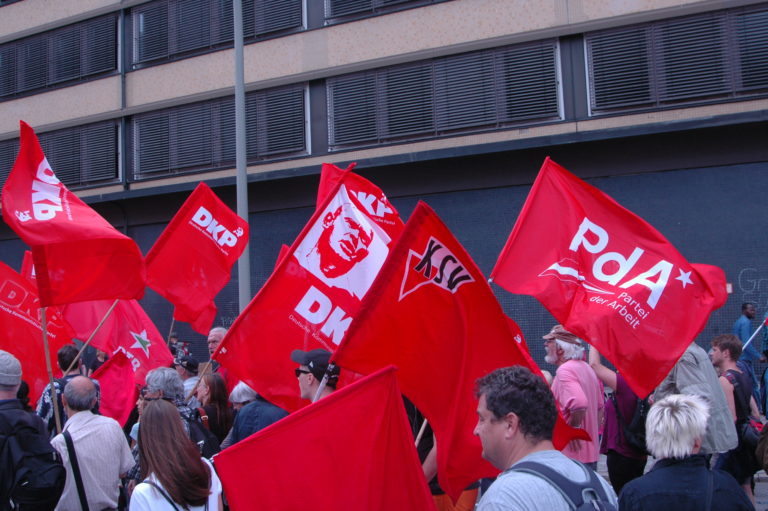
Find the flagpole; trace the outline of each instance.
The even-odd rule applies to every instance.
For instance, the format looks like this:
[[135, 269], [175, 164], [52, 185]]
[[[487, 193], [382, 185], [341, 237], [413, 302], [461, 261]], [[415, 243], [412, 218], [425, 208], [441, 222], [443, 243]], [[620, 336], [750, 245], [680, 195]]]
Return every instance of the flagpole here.
[[330, 374], [335, 370], [336, 366], [334, 363], [329, 363], [317, 390], [312, 400], [313, 403], [319, 400], [321, 395], [325, 388], [327, 384]]
[[69, 373], [80, 359], [83, 352], [90, 343], [104, 323], [108, 319], [120, 299], [116, 299], [89, 337], [80, 349], [77, 354], [75, 358], [65, 372], [65, 374]]
[[186, 396], [185, 401], [189, 401], [190, 398], [195, 395], [197, 389], [201, 381], [203, 376], [209, 371], [212, 366], [212, 361], [209, 360], [204, 367], [202, 371], [199, 375], [199, 377], [190, 393]]
[[[752, 342], [765, 325], [765, 321], [760, 323], [760, 325], [750, 337], [742, 347], [742, 351], [748, 347]], [[768, 319], [765, 320], [768, 321]]]
[[428, 424], [428, 420], [425, 418], [423, 422], [415, 440], [415, 445], [417, 448], [425, 432], [427, 424]]
[[49, 388], [51, 399], [51, 405], [53, 408], [57, 434], [61, 434], [61, 418], [55, 391], [51, 360], [49, 348], [46, 312], [48, 308], [44, 307], [41, 310], [41, 319], [43, 340], [46, 365], [49, 378]]
[[[169, 331], [167, 338], [167, 346], [171, 347], [170, 346], [170, 339], [172, 332], [173, 334], [173, 330], [175, 323], [175, 316], [174, 318], [172, 314], [172, 318], [170, 326]], [[175, 306], [174, 308], [174, 313], [175, 311]]]

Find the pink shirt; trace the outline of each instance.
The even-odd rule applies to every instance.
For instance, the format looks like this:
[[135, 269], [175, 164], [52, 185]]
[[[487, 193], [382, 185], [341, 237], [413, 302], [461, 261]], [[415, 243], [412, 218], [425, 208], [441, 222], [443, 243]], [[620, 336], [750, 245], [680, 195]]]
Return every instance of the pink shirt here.
[[552, 390], [567, 422], [573, 410], [586, 409], [586, 414], [582, 426], [592, 438], [590, 442], [583, 441], [579, 442], [579, 449], [574, 449], [570, 443], [562, 452], [568, 457], [586, 463], [596, 462], [599, 457], [599, 418], [604, 402], [603, 387], [594, 372], [586, 362], [579, 360], [569, 360], [558, 367], [552, 386]]

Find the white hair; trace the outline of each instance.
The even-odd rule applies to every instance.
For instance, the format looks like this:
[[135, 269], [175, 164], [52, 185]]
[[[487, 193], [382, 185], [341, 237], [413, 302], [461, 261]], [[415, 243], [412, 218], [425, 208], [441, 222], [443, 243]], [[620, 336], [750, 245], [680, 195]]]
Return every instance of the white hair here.
[[583, 345], [578, 345], [561, 340], [556, 338], [555, 340], [557, 345], [563, 352], [562, 358], [565, 360], [582, 360], [584, 355], [584, 349]]
[[256, 391], [254, 390], [244, 382], [240, 381], [235, 386], [229, 396], [229, 401], [233, 403], [243, 403], [250, 402], [256, 399], [258, 395]]
[[694, 444], [697, 439], [702, 439], [706, 431], [709, 414], [709, 405], [702, 397], [691, 395], [673, 394], [655, 403], [651, 408], [646, 419], [646, 443], [649, 451], [656, 459], [673, 458], [682, 458], [692, 454]]
[[223, 337], [227, 334], [228, 330], [229, 329], [219, 326], [212, 328], [209, 332], [209, 336], [214, 334], [219, 335], [220, 333], [220, 338], [223, 339]]

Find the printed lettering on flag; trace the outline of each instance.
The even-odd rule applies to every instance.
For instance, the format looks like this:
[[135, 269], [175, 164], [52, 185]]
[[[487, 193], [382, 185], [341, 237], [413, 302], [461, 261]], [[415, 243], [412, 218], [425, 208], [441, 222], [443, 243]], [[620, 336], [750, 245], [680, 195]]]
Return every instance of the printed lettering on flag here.
[[[232, 326], [215, 354], [214, 358], [272, 402], [288, 410], [294, 410], [303, 405], [293, 371], [295, 364], [290, 359], [291, 350], [321, 348], [334, 351], [343, 338], [364, 297], [389, 253], [389, 246], [402, 228], [402, 221], [377, 187], [348, 172], [317, 210], [296, 240], [285, 257], [281, 258], [273, 274]], [[354, 193], [347, 186], [348, 179], [355, 183]]]
[[[472, 434], [477, 421], [474, 387], [475, 380], [499, 367], [523, 365], [541, 374], [523, 347], [522, 333], [515, 323], [505, 315], [484, 277], [469, 255], [433, 211], [421, 201], [415, 209], [362, 305], [334, 359], [341, 367], [365, 374], [390, 364], [398, 366], [397, 378], [404, 393], [428, 419], [435, 433], [437, 444], [438, 478], [442, 489], [455, 499], [467, 485], [480, 478], [496, 475], [498, 471], [482, 459], [479, 439]], [[559, 448], [572, 439], [582, 437], [584, 431], [571, 429], [558, 417], [554, 441]]]
[[[551, 160], [546, 159], [492, 274], [492, 280], [510, 292], [533, 295], [570, 331], [590, 342], [618, 368], [638, 395], [645, 396], [665, 377], [690, 343], [704, 326], [712, 310], [722, 306], [726, 298], [724, 273], [717, 267], [690, 263], [655, 229], [641, 218], [621, 206], [603, 192], [579, 179]], [[557, 207], [557, 216], [551, 213]]]
[[36, 279], [41, 305], [46, 306], [98, 299], [115, 298], [141, 298], [144, 292], [145, 282], [144, 261], [135, 242], [117, 230], [64, 186], [56, 176], [44, 155], [33, 129], [22, 121], [19, 153], [2, 191], [2, 208], [4, 221], [31, 247], [36, 273]]
[[225, 205], [205, 183], [201, 182], [185, 202], [160, 236], [146, 257], [147, 273], [147, 284], [153, 289], [174, 304], [174, 318], [191, 324], [194, 330], [207, 335], [213, 323], [217, 310], [213, 299], [230, 279], [232, 267], [248, 244], [248, 223]]
[[[18, 358], [22, 366], [22, 379], [26, 381], [30, 387], [30, 402], [35, 403], [48, 382], [42, 333], [40, 304], [35, 286], [26, 279], [5, 264], [0, 263], [0, 331], [4, 332], [0, 337], [0, 349], [7, 351]], [[55, 363], [57, 353], [60, 348], [71, 341], [72, 331], [56, 307], [46, 310], [46, 317], [49, 347], [52, 363]]]

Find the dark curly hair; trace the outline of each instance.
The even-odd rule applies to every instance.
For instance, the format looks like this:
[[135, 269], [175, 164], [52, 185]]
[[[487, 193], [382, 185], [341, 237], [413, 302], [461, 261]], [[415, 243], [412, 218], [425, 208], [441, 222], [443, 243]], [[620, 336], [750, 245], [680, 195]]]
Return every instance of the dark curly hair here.
[[551, 440], [557, 414], [554, 397], [550, 389], [541, 377], [532, 373], [529, 369], [521, 366], [513, 366], [498, 369], [476, 380], [475, 397], [485, 396], [487, 408], [498, 420], [511, 412], [518, 416], [521, 430], [526, 437], [536, 441]]

